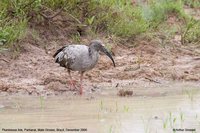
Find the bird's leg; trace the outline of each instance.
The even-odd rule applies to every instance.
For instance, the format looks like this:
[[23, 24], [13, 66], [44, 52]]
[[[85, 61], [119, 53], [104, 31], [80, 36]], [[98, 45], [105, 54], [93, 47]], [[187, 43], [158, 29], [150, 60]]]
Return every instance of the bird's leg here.
[[83, 76], [84, 72], [81, 72], [80, 79], [80, 95], [82, 95], [83, 91], [82, 83], [83, 79]]
[[70, 78], [70, 84], [69, 82], [70, 86], [70, 90], [75, 90], [76, 88], [75, 84], [76, 82], [77, 81], [73, 80], [69, 69], [68, 70], [68, 74]]

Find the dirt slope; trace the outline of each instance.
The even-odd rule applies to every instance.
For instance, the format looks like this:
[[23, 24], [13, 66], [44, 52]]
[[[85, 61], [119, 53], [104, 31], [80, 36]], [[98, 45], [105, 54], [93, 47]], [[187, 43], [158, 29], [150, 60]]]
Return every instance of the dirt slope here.
[[[104, 55], [102, 54], [97, 66], [93, 69], [85, 74], [84, 84], [86, 92], [90, 92], [94, 91], [100, 86], [119, 86], [117, 85], [125, 86], [133, 82], [142, 81], [143, 83], [152, 82], [157, 84], [161, 84], [166, 81], [174, 80], [189, 81], [200, 81], [200, 56], [195, 55], [193, 51], [188, 50], [188, 47], [170, 48], [171, 47], [165, 48], [161, 47], [156, 44], [151, 44], [147, 42], [142, 42], [136, 47], [128, 48], [119, 46], [115, 46], [113, 51], [115, 55], [114, 58], [116, 63], [116, 67], [114, 68], [111, 61]], [[76, 91], [70, 91], [69, 85], [67, 83], [69, 79], [66, 70], [58, 65], [54, 63], [54, 60], [52, 56], [56, 49], [60, 47], [58, 44], [54, 43], [54, 45], [48, 45], [47, 49], [49, 49], [48, 51], [38, 46], [27, 43], [22, 44], [24, 50], [17, 59], [12, 59], [2, 54], [1, 58], [8, 60], [9, 62], [3, 61], [5, 60], [0, 60], [0, 91], [3, 92], [29, 94], [37, 95], [40, 94], [50, 94], [54, 95], [59, 94], [66, 94], [76, 93]], [[74, 72], [73, 75], [74, 79], [79, 80], [79, 76], [77, 72]]]

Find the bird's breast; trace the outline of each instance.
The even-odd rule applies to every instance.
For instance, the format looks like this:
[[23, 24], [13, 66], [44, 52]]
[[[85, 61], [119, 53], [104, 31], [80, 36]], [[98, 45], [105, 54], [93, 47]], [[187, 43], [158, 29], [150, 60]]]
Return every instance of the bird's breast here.
[[91, 69], [94, 68], [98, 61], [99, 55], [97, 52], [95, 53], [91, 56], [89, 56], [87, 60], [84, 60], [83, 64], [82, 62], [83, 66], [82, 64], [82, 69], [86, 71]]
[[73, 70], [78, 71], [87, 71], [92, 69], [93, 68], [94, 68], [98, 61], [99, 55], [99, 53], [97, 52], [93, 53], [91, 54], [93, 55], [85, 54], [80, 55], [80, 57], [76, 57], [75, 61], [71, 66], [70, 68]]
[[97, 64], [99, 56], [99, 53], [97, 51], [91, 58], [92, 61], [90, 62], [92, 62], [91, 65], [92, 68]]

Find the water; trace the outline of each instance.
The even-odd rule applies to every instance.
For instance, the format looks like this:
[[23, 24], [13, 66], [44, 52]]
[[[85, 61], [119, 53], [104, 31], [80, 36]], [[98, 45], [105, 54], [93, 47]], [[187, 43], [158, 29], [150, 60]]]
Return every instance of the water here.
[[29, 130], [38, 130], [33, 132], [55, 132], [73, 132], [73, 133], [77, 131], [66, 131], [69, 130], [83, 130], [80, 132], [99, 133], [168, 133], [173, 132], [173, 129], [178, 130], [195, 130], [196, 133], [200, 132], [200, 97], [199, 88], [191, 89], [183, 92], [184, 88], [181, 88], [181, 93], [156, 96], [143, 96], [123, 97], [104, 95], [100, 95], [92, 96], [95, 98], [90, 98], [90, 96], [78, 96], [62, 97], [64, 96], [56, 97], [49, 97], [45, 98], [29, 96], [2, 96], [0, 99], [0, 132], [6, 133], [5, 129], [22, 129], [22, 131], [12, 131], [15, 132], [32, 132]]

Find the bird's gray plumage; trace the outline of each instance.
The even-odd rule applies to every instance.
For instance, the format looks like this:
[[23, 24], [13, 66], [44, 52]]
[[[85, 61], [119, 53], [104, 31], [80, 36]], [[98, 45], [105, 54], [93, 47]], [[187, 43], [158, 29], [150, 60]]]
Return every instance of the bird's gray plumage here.
[[60, 66], [65, 67], [70, 70], [79, 71], [83, 72], [91, 69], [95, 66], [98, 60], [99, 56], [99, 51], [101, 51], [105, 53], [105, 54], [109, 56], [113, 62], [113, 63], [115, 67], [114, 59], [113, 61], [112, 57], [106, 49], [102, 46], [102, 42], [98, 40], [95, 40], [90, 43], [89, 47], [85, 45], [81, 45], [75, 44], [67, 46], [65, 46], [58, 50], [57, 51], [54, 55], [56, 62], [60, 64]]
[[106, 50], [102, 44], [102, 42], [98, 40], [94, 40], [93, 42], [92, 40], [89, 46], [83, 45], [73, 45], [65, 46], [57, 50], [53, 57], [55, 58], [56, 62], [60, 64], [60, 66], [67, 68], [70, 80], [70, 84], [75, 87], [72, 81], [72, 76], [71, 78], [70, 70], [76, 71], [80, 71], [81, 72], [80, 77], [80, 94], [82, 94], [82, 87], [83, 73], [88, 70], [92, 69], [96, 64], [98, 60], [99, 56], [99, 51], [101, 51], [105, 53], [112, 61], [114, 66], [115, 66], [115, 63], [110, 53]]

